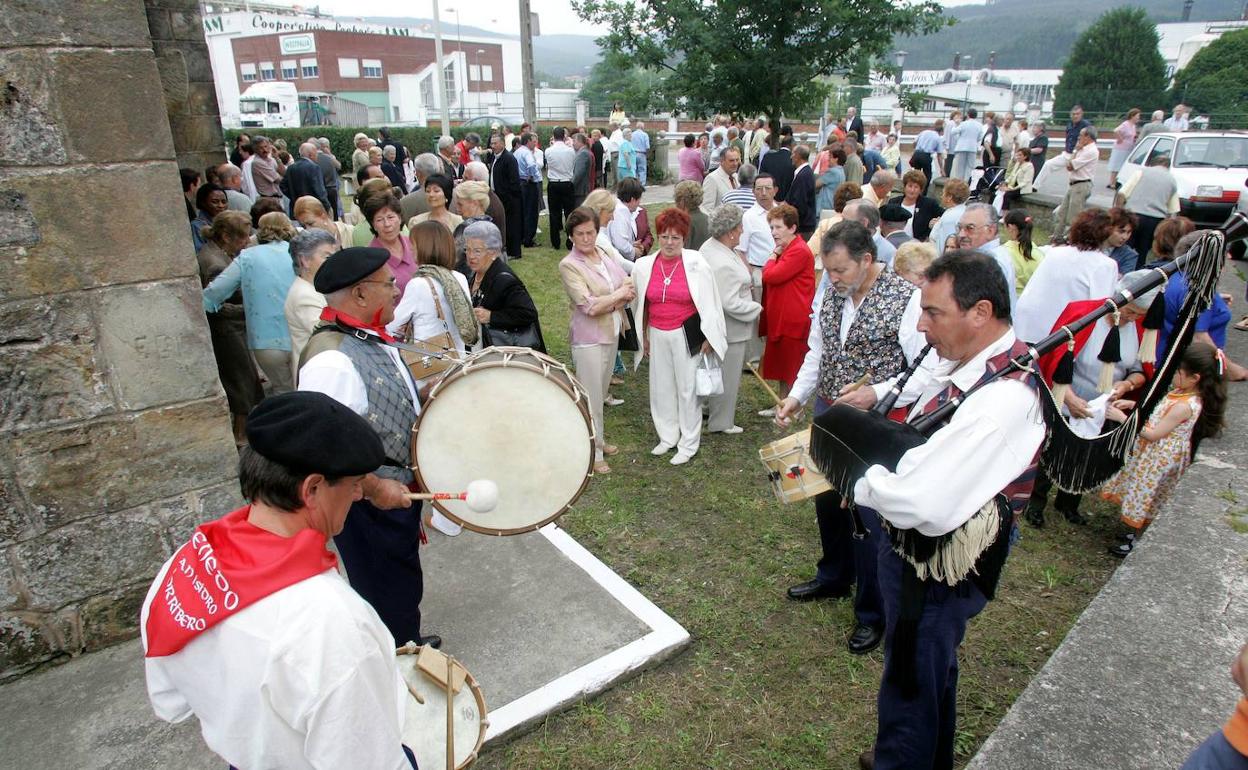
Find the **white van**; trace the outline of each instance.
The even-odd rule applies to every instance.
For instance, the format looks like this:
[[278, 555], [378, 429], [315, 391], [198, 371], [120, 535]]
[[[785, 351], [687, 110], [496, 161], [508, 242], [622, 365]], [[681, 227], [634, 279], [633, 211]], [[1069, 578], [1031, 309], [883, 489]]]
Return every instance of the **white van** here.
[[242, 128], [266, 128], [279, 127], [286, 128], [301, 127], [297, 88], [294, 83], [273, 81], [252, 84], [239, 98], [239, 121]]

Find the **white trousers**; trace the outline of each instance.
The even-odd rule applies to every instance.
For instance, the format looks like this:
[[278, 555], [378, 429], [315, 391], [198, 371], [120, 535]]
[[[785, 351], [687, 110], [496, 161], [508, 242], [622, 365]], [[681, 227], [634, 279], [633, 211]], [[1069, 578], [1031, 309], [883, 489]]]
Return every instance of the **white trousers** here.
[[976, 151], [955, 151], [950, 177], [956, 179], [969, 182], [975, 167]]
[[735, 425], [735, 411], [748, 341], [729, 342], [722, 365], [724, 392], [720, 395], [708, 398], [709, 418], [707, 430], [714, 432], [727, 430]]
[[702, 426], [701, 409], [695, 391], [695, 374], [699, 357], [689, 355], [685, 335], [682, 329], [666, 331], [651, 327], [646, 330], [650, 348], [649, 383], [651, 416], [659, 439], [663, 444], [677, 447], [679, 453], [691, 456], [699, 449]]
[[595, 435], [595, 461], [604, 460], [603, 448], [605, 444], [604, 421], [604, 402], [612, 374], [617, 350], [618, 342], [614, 343], [572, 347], [572, 356], [576, 376], [588, 394]]
[[1035, 177], [1033, 181], [1033, 189], [1039, 191], [1041, 183], [1051, 174], [1060, 171], [1066, 171], [1066, 164], [1071, 156], [1063, 152], [1046, 160], [1043, 164], [1039, 172]]
[[[745, 360], [756, 363], [760, 361], [765, 345], [764, 339], [760, 336], [747, 341], [745, 352]], [[750, 264], [750, 270], [752, 279], [751, 292], [753, 300], [760, 303], [762, 298], [762, 268]]]

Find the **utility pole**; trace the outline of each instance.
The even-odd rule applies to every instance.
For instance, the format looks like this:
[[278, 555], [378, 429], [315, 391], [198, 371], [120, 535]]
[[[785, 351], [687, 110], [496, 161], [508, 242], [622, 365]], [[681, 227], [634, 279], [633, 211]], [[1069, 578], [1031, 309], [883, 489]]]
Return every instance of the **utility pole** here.
[[443, 65], [443, 49], [439, 13], [438, 0], [433, 0], [433, 20], [435, 39], [435, 47], [436, 93], [441, 106], [441, 135], [450, 135], [450, 109], [446, 91], [445, 76]]
[[519, 0], [520, 24], [520, 34], [522, 65], [522, 84], [525, 119], [536, 125], [537, 121], [535, 94], [535, 85], [532, 42], [533, 32], [533, 22], [529, 0]]

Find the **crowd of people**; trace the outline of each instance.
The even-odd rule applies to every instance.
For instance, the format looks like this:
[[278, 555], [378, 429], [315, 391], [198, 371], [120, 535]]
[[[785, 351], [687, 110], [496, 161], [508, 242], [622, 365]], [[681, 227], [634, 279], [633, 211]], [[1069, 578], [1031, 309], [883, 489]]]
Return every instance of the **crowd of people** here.
[[[590, 399], [596, 474], [622, 450], [607, 437], [603, 407], [622, 404], [610, 391], [628, 375], [622, 353], [633, 352], [634, 370], [646, 360], [655, 456], [681, 466], [698, 456], [703, 432], [741, 435], [738, 399], [743, 374], [756, 366], [777, 389], [775, 405], [759, 413], [782, 426], [842, 404], [868, 409], [895, 389], [898, 421], [914, 419], [982, 384], [927, 443], [904, 453], [894, 470], [874, 465], [847, 496], [832, 490], [814, 498], [821, 550], [813, 577], [787, 590], [794, 602], [853, 597], [849, 652], [867, 654], [887, 640], [875, 746], [861, 757], [863, 767], [952, 766], [958, 647], [967, 624], [994, 594], [997, 570], [922, 583], [895, 544], [901, 536], [962, 543], [988, 500], [1004, 495], [1002, 537], [1016, 540], [1019, 520], [1041, 528], [1052, 483], [1036, 465], [1044, 434], [1039, 385], [1022, 373], [987, 382], [1010, 359], [1197, 241], [1191, 221], [1154, 208], [1071, 208], [1058, 245], [1034, 244], [1032, 218], [1022, 208], [971, 199], [972, 171], [1010, 159], [1004, 198], [1032, 183], [1044, 168], [1044, 126], [969, 111], [920, 134], [906, 171], [896, 136], [850, 110], [813, 147], [796, 141], [790, 126], [716, 118], [702, 136], [684, 136], [673, 205], [652, 218], [642, 205], [650, 140], [642, 123], [617, 114], [606, 131], [556, 127], [543, 147], [530, 126], [438, 140], [435, 152], [412, 154], [382, 129], [376, 140], [358, 133], [350, 164], [358, 185], [347, 215], [337, 183], [342, 167], [323, 139], [309, 138], [294, 157], [264, 136], [240, 136], [230, 163], [182, 177], [214, 349], [243, 458], [241, 478], [249, 506], [197, 531], [187, 546], [245, 565], [252, 556], [303, 565], [249, 579], [247, 602], [277, 597], [294, 607], [326, 597], [356, 616], [352, 661], [401, 640], [438, 647], [442, 640], [421, 627], [423, 523], [412, 500], [411, 429], [445, 368], [405, 357], [397, 343], [426, 346], [452, 359], [497, 344], [546, 350], [539, 308], [511, 264], [536, 244], [542, 207], [570, 312], [568, 340], [574, 370]], [[1124, 530], [1108, 551], [1123, 558], [1162, 508], [1204, 437], [1218, 435], [1224, 420], [1227, 381], [1244, 375], [1224, 354], [1229, 298], [1220, 297], [1201, 317], [1169, 394], [1148, 420], [1131, 461], [1099, 494], [1121, 507]], [[1070, 383], [1044, 372], [1067, 418], [1095, 434], [1125, 419], [1172, 339], [1189, 285], [1182, 271], [1073, 341]], [[239, 727], [216, 700], [187, 695], [211, 666], [188, 607], [229, 599], [202, 595], [187, 567], [164, 568], [144, 609], [150, 686], [161, 715], [198, 714], [211, 747], [237, 766], [256, 766], [271, 719]], [[286, 686], [293, 708], [270, 705], [287, 726], [335, 719], [354, 699], [312, 701], [347, 662]], [[236, 596], [214, 648], [223, 654], [249, 632], [278, 645], [294, 631], [266, 623], [244, 630]], [[399, 768], [407, 761], [384, 714], [370, 715], [379, 763]], [[320, 554], [330, 537], [347, 571], [353, 599], [321, 580], [334, 564]], [[1085, 523], [1079, 496], [1058, 490], [1053, 507], [1071, 523]], [[1144, 355], [1141, 319], [1160, 308], [1156, 359]], [[1152, 203], [1165, 187], [1144, 177], [1125, 197]], [[1072, 166], [1094, 137], [1073, 114]], [[299, 431], [311, 419], [324, 446], [303, 457]], [[382, 665], [352, 686], [380, 692], [391, 673]], [[941, 169], [947, 178], [939, 201], [927, 194]], [[453, 536], [458, 526], [442, 518], [432, 525]], [[293, 581], [318, 582], [297, 596]], [[309, 747], [331, 758], [341, 747]], [[311, 632], [334, 635], [326, 619]]]

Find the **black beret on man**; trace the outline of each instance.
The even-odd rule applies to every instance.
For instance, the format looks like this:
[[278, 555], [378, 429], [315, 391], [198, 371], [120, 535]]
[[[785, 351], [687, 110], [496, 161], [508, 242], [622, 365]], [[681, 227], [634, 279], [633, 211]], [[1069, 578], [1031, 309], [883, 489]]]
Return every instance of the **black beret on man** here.
[[295, 391], [268, 397], [255, 407], [247, 417], [246, 434], [251, 448], [264, 457], [296, 473], [318, 473], [331, 478], [362, 475], [373, 472], [386, 461], [381, 439], [366, 420], [334, 399], [321, 393], [305, 391]]
[[329, 256], [317, 272], [313, 282], [315, 290], [322, 294], [329, 294], [351, 286], [365, 279], [386, 264], [390, 256], [389, 251], [383, 248], [365, 247], [349, 247], [340, 250]]
[[880, 218], [882, 221], [893, 222], [905, 222], [912, 217], [911, 213], [902, 206], [895, 203], [888, 203], [883, 205], [879, 208]]

